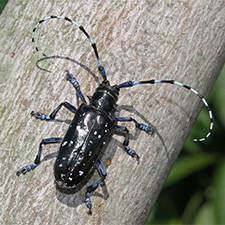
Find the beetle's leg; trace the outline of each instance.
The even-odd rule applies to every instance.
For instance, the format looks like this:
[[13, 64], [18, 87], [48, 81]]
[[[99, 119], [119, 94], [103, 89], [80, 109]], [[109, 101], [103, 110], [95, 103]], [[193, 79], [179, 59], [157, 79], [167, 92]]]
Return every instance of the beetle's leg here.
[[152, 133], [152, 134], [154, 133], [154, 129], [151, 128], [147, 125], [137, 122], [136, 120], [131, 117], [115, 117], [115, 120], [118, 121], [122, 121], [129, 122], [133, 121], [135, 123], [136, 127], [146, 132], [147, 133]]
[[78, 82], [73, 76], [70, 72], [69, 70], [65, 71], [67, 72], [67, 76], [69, 76], [67, 78], [76, 90], [78, 95], [83, 103], [86, 104], [87, 104], [87, 103], [80, 89], [80, 86]]
[[64, 138], [54, 137], [53, 138], [43, 139], [40, 144], [39, 147], [39, 149], [36, 157], [34, 161], [35, 162], [30, 165], [26, 166], [16, 172], [17, 176], [20, 176], [21, 174], [25, 174], [31, 170], [32, 170], [36, 168], [39, 163], [40, 165], [40, 161], [42, 150], [42, 146], [43, 144], [47, 144], [60, 143], [63, 139]]
[[46, 120], [51, 120], [55, 119], [55, 117], [58, 112], [61, 108], [63, 106], [71, 112], [74, 113], [76, 113], [77, 109], [74, 106], [67, 102], [64, 102], [60, 104], [49, 116], [41, 113], [40, 112], [36, 112], [32, 111], [31, 114], [31, 115], [36, 117], [37, 119]]
[[123, 143], [124, 148], [127, 153], [134, 158], [136, 158], [139, 164], [139, 157], [137, 153], [128, 146], [129, 142], [129, 132], [127, 128], [123, 126], [116, 125], [116, 131], [121, 132], [126, 132], [125, 137], [125, 139]]
[[93, 184], [87, 187], [87, 191], [85, 195], [85, 201], [86, 205], [89, 210], [88, 213], [90, 214], [92, 213], [91, 208], [92, 208], [92, 204], [90, 198], [90, 193], [94, 192], [97, 188], [105, 179], [107, 175], [106, 170], [104, 165], [100, 159], [98, 159], [97, 163], [98, 163], [97, 167], [99, 175], [100, 175], [101, 179], [100, 179], [96, 182]]

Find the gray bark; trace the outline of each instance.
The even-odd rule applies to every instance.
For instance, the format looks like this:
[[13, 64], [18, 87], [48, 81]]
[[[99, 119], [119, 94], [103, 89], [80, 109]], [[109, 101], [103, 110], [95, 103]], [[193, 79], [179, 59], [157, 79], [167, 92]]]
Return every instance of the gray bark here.
[[[53, 21], [47, 22], [37, 30], [36, 43], [45, 54], [66, 56], [74, 60], [55, 59], [41, 61], [38, 65], [54, 73], [49, 73], [36, 67], [35, 63], [42, 57], [34, 51], [31, 41], [31, 31], [39, 20], [51, 15], [65, 15], [83, 25], [97, 44], [100, 56], [108, 74], [108, 78], [113, 85], [129, 80], [158, 79], [173, 79], [191, 86], [207, 97], [225, 60], [225, 6], [224, 1], [203, 0], [159, 1], [63, 1], [10, 0], [1, 16], [0, 31], [1, 38], [0, 45], [1, 72], [0, 77], [0, 140], [1, 154], [0, 175], [1, 224], [144, 224], [175, 161], [202, 106], [199, 99], [191, 92], [173, 85], [138, 86], [128, 89], [121, 90], [119, 102], [121, 116], [131, 116], [141, 122], [152, 125], [156, 130], [156, 134], [152, 136], [136, 130], [134, 124], [126, 124], [133, 138], [128, 145], [140, 155], [140, 165], [121, 149], [123, 137], [115, 135], [103, 156], [103, 162], [110, 157], [112, 161], [107, 170], [106, 187], [100, 188], [92, 195], [93, 215], [88, 217], [84, 199], [85, 187], [74, 195], [65, 195], [55, 190], [53, 174], [54, 155], [59, 145], [44, 146], [43, 155], [48, 157], [35, 170], [19, 178], [15, 174], [16, 170], [33, 162], [41, 139], [49, 137], [63, 137], [68, 127], [68, 121], [74, 116], [63, 109], [56, 118], [63, 120], [49, 123], [31, 118], [29, 114], [31, 110], [49, 113], [64, 100], [76, 105], [76, 95], [74, 90], [65, 78], [65, 70], [69, 69], [78, 78], [84, 95], [91, 95], [97, 85], [92, 75], [73, 61], [76, 60], [86, 66], [99, 77], [95, 58], [89, 42], [77, 28], [64, 21]], [[99, 178], [94, 174], [88, 184]], [[102, 196], [102, 192], [110, 194], [107, 199]]]

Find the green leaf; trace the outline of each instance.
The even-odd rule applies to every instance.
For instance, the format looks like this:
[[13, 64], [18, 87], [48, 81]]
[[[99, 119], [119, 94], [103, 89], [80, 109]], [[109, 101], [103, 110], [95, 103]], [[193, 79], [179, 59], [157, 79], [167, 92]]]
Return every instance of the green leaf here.
[[208, 225], [206, 224], [213, 225], [211, 224], [216, 224], [214, 213], [213, 205], [209, 202], [208, 202], [204, 204], [199, 211], [195, 219], [194, 224], [198, 225], [201, 224]]
[[214, 202], [216, 219], [218, 224], [225, 224], [225, 159], [223, 160], [222, 160], [218, 167], [216, 171], [215, 178], [213, 184], [215, 191]]
[[189, 156], [184, 156], [180, 158], [179, 159], [174, 165], [170, 174], [165, 185], [165, 187], [167, 187], [175, 183], [176, 183], [190, 175], [207, 167], [212, 164], [216, 163], [219, 159], [219, 155], [215, 153], [209, 153], [205, 152], [201, 153], [200, 153]]

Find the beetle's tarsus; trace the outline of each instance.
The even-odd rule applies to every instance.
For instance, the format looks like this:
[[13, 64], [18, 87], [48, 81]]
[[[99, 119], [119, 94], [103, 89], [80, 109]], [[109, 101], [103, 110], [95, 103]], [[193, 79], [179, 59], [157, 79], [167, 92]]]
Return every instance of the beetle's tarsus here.
[[137, 125], [138, 128], [146, 132], [146, 133], [150, 133], [153, 134], [154, 133], [154, 129], [150, 128], [150, 126], [149, 126], [141, 123]]
[[33, 164], [26, 166], [16, 172], [17, 176], [20, 176], [22, 173], [24, 175], [28, 172], [35, 169], [37, 165], [34, 163]]
[[35, 117], [37, 119], [46, 120], [47, 120], [47, 121], [52, 119], [47, 115], [43, 114], [39, 112], [35, 113], [37, 112], [31, 111], [31, 115]]

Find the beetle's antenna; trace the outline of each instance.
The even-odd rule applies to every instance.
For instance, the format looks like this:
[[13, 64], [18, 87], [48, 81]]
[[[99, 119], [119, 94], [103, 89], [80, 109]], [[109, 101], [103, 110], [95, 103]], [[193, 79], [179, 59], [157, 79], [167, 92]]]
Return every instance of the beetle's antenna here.
[[35, 42], [34, 35], [36, 30], [40, 24], [48, 20], [53, 19], [63, 19], [73, 24], [79, 28], [85, 35], [91, 43], [91, 45], [95, 53], [96, 59], [97, 57], [98, 69], [104, 80], [107, 80], [107, 77], [106, 72], [104, 68], [101, 63], [98, 53], [97, 48], [95, 43], [91, 38], [84, 28], [80, 25], [74, 21], [68, 18], [69, 17], [59, 16], [51, 16], [44, 18], [45, 19], [39, 21], [34, 28], [32, 32], [32, 42], [37, 52], [38, 52], [44, 56], [47, 57], [51, 57], [40, 51]]
[[199, 94], [196, 90], [191, 87], [176, 81], [172, 80], [157, 80], [151, 79], [153, 80], [139, 81], [135, 82], [131, 81], [128, 81], [121, 84], [116, 87], [120, 88], [118, 89], [126, 87], [131, 87], [135, 85], [142, 84], [148, 84], [163, 83], [172, 84], [180, 86], [185, 88], [191, 91], [199, 97], [202, 101], [206, 107], [208, 111], [210, 120], [210, 126], [209, 131], [205, 137], [200, 139], [192, 139], [195, 141], [204, 141], [211, 135], [213, 127], [213, 117], [212, 112], [205, 98]]

